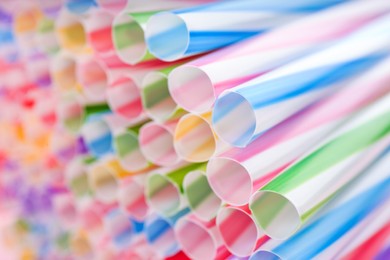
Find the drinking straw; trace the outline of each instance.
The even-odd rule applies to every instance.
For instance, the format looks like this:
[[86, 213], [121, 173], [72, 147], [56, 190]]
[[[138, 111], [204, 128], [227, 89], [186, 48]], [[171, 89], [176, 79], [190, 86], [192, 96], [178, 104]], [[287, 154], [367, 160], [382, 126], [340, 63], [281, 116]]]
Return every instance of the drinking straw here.
[[70, 131], [75, 133], [79, 131], [83, 124], [91, 117], [96, 117], [105, 114], [110, 113], [109, 107], [105, 103], [100, 103], [92, 104], [94, 103], [87, 104], [83, 104], [81, 100], [77, 97], [73, 95], [64, 95], [60, 100], [57, 110], [59, 120], [65, 128]]
[[137, 220], [145, 220], [146, 217], [149, 211], [149, 207], [146, 202], [145, 196], [144, 185], [144, 178], [139, 179], [138, 176], [134, 176], [134, 177], [126, 179], [120, 184], [118, 191], [118, 200], [119, 204], [123, 211], [124, 211], [128, 214], [133, 218]]
[[[297, 19], [312, 12], [320, 10], [341, 2], [332, 0], [328, 1], [301, 1], [288, 4], [278, 2], [256, 1], [245, 0], [241, 1], [225, 1], [202, 5], [193, 8], [181, 9], [169, 12], [160, 12], [150, 17], [146, 25], [145, 36], [149, 51], [156, 57], [165, 61], [172, 61], [193, 55], [206, 52], [226, 46], [292, 21]], [[174, 34], [175, 40], [173, 43], [170, 40]]]
[[84, 26], [80, 17], [66, 11], [67, 10], [62, 10], [56, 20], [55, 25], [57, 35], [60, 46], [65, 50], [67, 50], [73, 53], [85, 53], [87, 50], [87, 39]]
[[117, 179], [113, 174], [113, 172], [109, 170], [106, 166], [104, 162], [97, 162], [90, 166], [88, 170], [88, 177], [89, 185], [96, 199], [100, 201], [105, 203], [109, 203], [116, 202], [117, 198], [116, 190], [118, 189], [118, 183]]
[[70, 189], [75, 197], [78, 198], [91, 195], [90, 188], [88, 182], [87, 170], [88, 164], [92, 163], [95, 159], [89, 156], [83, 157], [75, 157], [66, 167], [65, 172], [65, 176], [67, 185]]
[[82, 14], [87, 12], [93, 8], [97, 6], [95, 0], [64, 0], [64, 5], [69, 12], [71, 12], [75, 14]]
[[[355, 113], [377, 100], [390, 90], [389, 84], [390, 80], [390, 59], [387, 58], [368, 71], [350, 81], [336, 93], [325, 98], [281, 123], [259, 137], [245, 148], [233, 148], [211, 159], [208, 164], [207, 174], [210, 185], [216, 194], [223, 200], [232, 205], [245, 205], [254, 191], [260, 188], [273, 178], [290, 164], [310, 149], [333, 130]], [[235, 190], [234, 194], [230, 190]]]
[[131, 245], [130, 244], [134, 234], [134, 228], [130, 219], [127, 215], [118, 208], [115, 208], [105, 214], [104, 219], [104, 227], [105, 231], [110, 237], [114, 245], [119, 248], [124, 248]]
[[174, 65], [159, 71], [152, 71], [145, 75], [142, 84], [141, 90], [141, 94], [142, 102], [144, 110], [150, 118], [158, 122], [163, 122], [176, 119], [182, 116], [186, 112], [180, 108], [172, 98], [169, 92], [168, 86], [168, 82], [167, 75], [178, 65]]
[[70, 239], [70, 248], [73, 254], [78, 257], [87, 258], [92, 256], [93, 254], [93, 249], [91, 244], [89, 240], [88, 234], [84, 231], [83, 230], [79, 230], [72, 234], [72, 235]]
[[140, 148], [146, 159], [156, 165], [165, 166], [172, 166], [180, 162], [180, 159], [176, 152], [174, 148], [173, 141], [174, 130], [177, 124], [177, 120], [176, 120], [163, 123], [161, 124], [153, 121], [148, 123], [141, 127], [139, 134], [139, 142]]
[[250, 213], [248, 206], [239, 207], [225, 206], [220, 208], [216, 218], [216, 225], [220, 234], [224, 244], [232, 254], [241, 257], [246, 257], [253, 253], [258, 247], [268, 240], [258, 228]]
[[77, 80], [80, 84], [83, 92], [88, 99], [95, 101], [103, 102], [105, 100], [106, 88], [108, 87], [109, 79], [109, 72], [103, 64], [98, 60], [92, 57], [88, 57], [84, 59], [80, 59], [77, 63], [76, 68], [76, 76]]
[[331, 202], [329, 207], [313, 222], [308, 225], [286, 241], [282, 241], [269, 249], [263, 248], [252, 256], [251, 259], [260, 259], [265, 254], [272, 254], [283, 259], [292, 259], [299, 258], [303, 259], [320, 258], [323, 256], [329, 258], [342, 258], [340, 254], [340, 249], [346, 247], [357, 234], [361, 233], [362, 229], [377, 219], [381, 215], [387, 216], [384, 211], [389, 204], [388, 195], [390, 182], [389, 167], [390, 160], [388, 151], [387, 155], [376, 161], [373, 166], [367, 169], [354, 181], [335, 196], [335, 201]]
[[173, 229], [177, 221], [188, 213], [188, 209], [183, 209], [173, 216], [168, 218], [159, 216], [155, 214], [150, 215], [145, 222], [144, 230], [147, 241], [160, 257], [167, 257], [172, 256], [179, 252], [180, 248], [177, 242], [175, 233]]
[[287, 238], [294, 234], [301, 224], [309, 219], [313, 213], [326, 203], [333, 194], [352, 180], [362, 168], [366, 167], [389, 142], [390, 123], [387, 119], [390, 112], [390, 96], [388, 95], [360, 113], [342, 126], [311, 151], [258, 191], [251, 197], [250, 208], [257, 223], [271, 238]]
[[176, 126], [174, 137], [174, 146], [177, 154], [182, 158], [190, 162], [204, 162], [208, 160], [213, 156], [222, 152], [228, 149], [228, 145], [218, 139], [213, 130], [211, 124], [211, 112], [199, 116], [194, 114], [187, 114], [181, 117]]
[[39, 6], [42, 10], [46, 17], [47, 16], [48, 18], [55, 19], [58, 15], [59, 13], [63, 4], [62, 2], [64, 2], [61, 0], [39, 0], [37, 1]]
[[172, 216], [187, 206], [187, 202], [182, 194], [183, 192], [183, 180], [188, 173], [192, 171], [204, 168], [205, 164], [190, 164], [182, 163], [173, 167], [169, 167], [157, 169], [147, 176], [145, 190], [145, 195], [149, 206], [159, 214], [166, 216]]
[[151, 55], [147, 49], [144, 32], [149, 17], [162, 10], [167, 10], [176, 8], [192, 6], [202, 2], [206, 2], [208, 1], [196, 0], [187, 1], [167, 0], [155, 0], [151, 1], [129, 1], [126, 9], [116, 15], [113, 24], [112, 36], [117, 54], [123, 62], [134, 65], [139, 63], [148, 61], [147, 64], [162, 64]]
[[26, 61], [26, 65], [25, 66], [27, 74], [28, 77], [38, 86], [43, 87], [47, 87], [51, 86], [51, 82], [49, 66], [50, 62], [46, 54], [38, 51], [37, 52], [29, 56], [25, 57]]
[[143, 126], [141, 124], [137, 126], [131, 127], [118, 133], [114, 135], [113, 144], [114, 150], [123, 168], [130, 171], [137, 171], [153, 167], [147, 160], [142, 153], [140, 149], [138, 137], [139, 128]]
[[221, 205], [221, 201], [215, 194], [211, 188], [208, 182], [205, 172], [201, 170], [195, 170], [188, 173], [185, 177], [183, 181], [183, 192], [185, 197], [188, 202], [189, 207], [194, 215], [198, 218], [203, 221], [209, 221], [216, 217], [218, 211]]
[[55, 20], [47, 17], [42, 17], [39, 21], [37, 26], [37, 30], [35, 38], [36, 43], [38, 48], [44, 53], [48, 55], [52, 55], [58, 52], [60, 48], [57, 39], [55, 32]]
[[[178, 221], [175, 227], [175, 232], [178, 242], [185, 253], [192, 259], [227, 259], [225, 258], [231, 255], [231, 254], [222, 243], [220, 235], [215, 224], [215, 218], [209, 222], [204, 222], [198, 219], [192, 215], [188, 215], [178, 220]], [[191, 236], [187, 235], [191, 233]]]
[[70, 90], [75, 89], [77, 85], [76, 68], [76, 62], [74, 58], [70, 55], [63, 52], [61, 52], [56, 55], [53, 58], [50, 65], [51, 78], [53, 82], [54, 87], [59, 89], [64, 92]]
[[123, 76], [109, 85], [106, 91], [107, 101], [112, 111], [122, 116], [130, 119], [135, 118], [141, 116], [143, 112], [143, 108], [141, 100], [140, 91], [136, 83], [132, 78], [127, 76]]
[[108, 124], [101, 116], [96, 116], [91, 118], [82, 126], [81, 131], [81, 135], [89, 151], [93, 156], [100, 157], [113, 152], [112, 142], [113, 140], [113, 136]]
[[64, 193], [62, 194], [57, 194], [53, 199], [53, 207], [57, 215], [60, 219], [61, 223], [65, 228], [70, 229], [74, 228], [76, 225], [75, 218], [76, 220], [78, 216], [77, 213], [77, 209], [76, 209], [73, 196], [69, 193]]
[[[225, 91], [217, 100], [213, 112], [213, 127], [220, 138], [235, 146], [244, 147], [252, 141], [263, 132], [269, 129], [295, 113], [339, 88], [340, 84], [370, 67], [384, 57], [388, 52], [390, 37], [385, 31], [390, 20], [390, 15], [378, 19], [330, 47], [284, 66], [265, 75], [254, 79], [232, 89]], [[367, 42], [362, 47], [357, 44], [363, 40]], [[242, 119], [240, 124], [234, 124], [238, 118]], [[344, 73], [335, 73], [341, 69]]]
[[122, 10], [125, 9], [128, 4], [128, 0], [96, 0], [97, 5], [102, 9], [105, 10], [109, 11], [113, 13], [117, 13]]
[[[173, 100], [182, 107], [188, 111], [199, 114], [209, 111], [217, 98], [224, 90], [229, 89], [268, 72], [297, 58], [322, 48], [334, 40], [344, 37], [364, 24], [386, 13], [389, 9], [389, 2], [378, 0], [374, 4], [362, 1], [347, 2], [298, 20], [276, 29], [266, 34], [257, 36], [222, 49], [190, 62], [175, 69], [171, 72], [168, 79], [169, 87]], [[301, 31], [311, 31], [307, 34], [302, 34]], [[317, 30], [326, 26], [327, 30]]]

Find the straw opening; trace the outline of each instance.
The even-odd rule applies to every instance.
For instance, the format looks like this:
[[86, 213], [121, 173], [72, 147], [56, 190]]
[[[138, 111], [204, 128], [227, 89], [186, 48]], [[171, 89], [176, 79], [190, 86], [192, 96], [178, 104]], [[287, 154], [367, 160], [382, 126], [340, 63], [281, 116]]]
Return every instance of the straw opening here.
[[148, 242], [158, 253], [160, 256], [167, 257], [175, 254], [179, 250], [176, 239], [175, 233], [170, 223], [166, 220], [162, 218], [155, 218], [151, 220], [147, 220], [145, 227], [145, 235]]
[[106, 92], [107, 96], [108, 103], [112, 111], [116, 112], [118, 114], [127, 118], [132, 119], [136, 118], [140, 116], [143, 110], [140, 93], [140, 91], [137, 86], [133, 79], [126, 77], [119, 79], [108, 87]]
[[169, 81], [169, 89], [173, 99], [180, 106], [186, 110], [191, 112], [200, 114], [209, 111], [214, 103], [216, 98], [213, 85], [208, 75], [200, 68], [188, 65], [183, 65], [173, 70], [170, 74], [168, 79]]
[[195, 259], [214, 259], [217, 253], [216, 243], [213, 238], [209, 231], [205, 229], [202, 225], [188, 219], [182, 218], [184, 219], [180, 219], [176, 225], [175, 230], [178, 242], [181, 246], [183, 250], [190, 258]]
[[114, 46], [120, 59], [124, 62], [130, 64], [135, 64], [143, 60], [147, 53], [147, 47], [145, 41], [144, 31], [142, 27], [136, 20], [132, 18], [131, 14], [126, 12], [122, 12], [115, 17], [113, 24], [113, 30], [112, 32], [113, 36]]
[[256, 127], [256, 118], [254, 109], [246, 98], [238, 93], [232, 92], [227, 92], [227, 93], [218, 98], [215, 104], [212, 117], [213, 125], [214, 129], [219, 137], [234, 146], [240, 147], [244, 147], [252, 141]]
[[229, 250], [231, 252], [235, 255], [241, 257], [245, 257], [250, 255], [255, 249], [258, 236], [258, 231], [256, 225], [250, 215], [242, 210], [236, 208], [226, 207], [220, 209], [216, 219], [217, 226], [219, 230], [224, 243]]
[[87, 42], [87, 38], [84, 26], [77, 17], [68, 13], [64, 12], [59, 16], [56, 22], [56, 29], [59, 42], [62, 48], [69, 50], [78, 52], [83, 51], [86, 46]]
[[76, 71], [76, 62], [72, 57], [63, 55], [57, 55], [53, 60], [50, 65], [50, 67], [51, 77], [53, 81], [55, 86], [59, 86], [61, 90], [71, 90], [75, 88], [77, 84]]
[[176, 153], [173, 143], [173, 136], [171, 132], [163, 126], [153, 123], [149, 123], [141, 128], [139, 136], [141, 150], [146, 158], [150, 161], [158, 165], [165, 166], [170, 166], [175, 164], [179, 162], [179, 158]]
[[138, 220], [142, 220], [146, 217], [148, 210], [148, 206], [145, 199], [144, 194], [144, 188], [139, 185], [134, 181], [130, 181], [124, 185], [119, 188], [119, 193], [118, 198], [121, 208], [131, 216]]
[[131, 132], [125, 132], [115, 137], [113, 145], [121, 165], [124, 169], [131, 171], [136, 171], [141, 170], [147, 167], [149, 163], [143, 155], [141, 151], [139, 146], [138, 137], [135, 133]]
[[250, 260], [280, 260], [283, 258], [281, 258], [277, 255], [272, 252], [264, 250], [260, 250], [251, 255], [253, 256], [251, 256], [249, 259]]
[[191, 114], [187, 114], [180, 119], [178, 123], [175, 131], [174, 142], [175, 149], [178, 155], [188, 161], [193, 162], [202, 162], [206, 161], [211, 158], [214, 154], [216, 150], [216, 139], [210, 124], [206, 120], [199, 116]]
[[158, 212], [164, 215], [169, 216], [176, 213], [179, 209], [180, 206], [181, 196], [179, 188], [171, 181], [167, 177], [159, 174], [155, 174], [148, 177], [146, 189], [146, 195], [149, 203], [151, 207], [152, 207]]
[[301, 226], [301, 219], [298, 210], [290, 200], [281, 194], [270, 191], [257, 191], [252, 197], [250, 203], [250, 208], [254, 218], [258, 225], [264, 230], [266, 234], [275, 239], [286, 239], [292, 235]]
[[94, 196], [99, 200], [105, 203], [109, 203], [113, 202], [117, 200], [117, 193], [115, 192], [118, 188], [118, 184], [116, 179], [113, 175], [110, 170], [108, 170], [106, 166], [101, 165], [93, 167], [89, 173], [89, 177], [90, 185], [94, 192]]
[[93, 59], [86, 60], [88, 61], [81, 62], [77, 64], [77, 75], [78, 81], [81, 85], [86, 96], [94, 100], [104, 100], [105, 98], [106, 89], [108, 84], [108, 76], [105, 68], [97, 61]]
[[[147, 45], [151, 53], [156, 57], [164, 61], [173, 61], [182, 58], [186, 51], [189, 45], [189, 32], [186, 23], [177, 15], [170, 13], [166, 12], [162, 12], [152, 16], [149, 20], [148, 20], [145, 33]], [[172, 41], [173, 37], [176, 40]]]
[[208, 221], [215, 217], [219, 208], [221, 204], [221, 200], [217, 197], [209, 185], [207, 178], [203, 171], [196, 170], [187, 174], [185, 178], [183, 183], [184, 193], [187, 199], [189, 205], [193, 213], [199, 218], [203, 220]]
[[168, 87], [168, 82], [167, 78], [163, 73], [157, 72], [151, 72], [144, 77], [143, 83], [143, 87], [141, 91], [142, 101], [145, 110], [152, 119], [162, 122], [168, 119], [173, 115], [177, 108], [177, 105], [170, 95]]
[[225, 158], [220, 158], [218, 157], [210, 159], [207, 168], [207, 175], [209, 183], [215, 193], [224, 201], [232, 205], [240, 206], [246, 204], [249, 200], [252, 193], [253, 188], [252, 181], [251, 177], [247, 170], [238, 162], [231, 159]]

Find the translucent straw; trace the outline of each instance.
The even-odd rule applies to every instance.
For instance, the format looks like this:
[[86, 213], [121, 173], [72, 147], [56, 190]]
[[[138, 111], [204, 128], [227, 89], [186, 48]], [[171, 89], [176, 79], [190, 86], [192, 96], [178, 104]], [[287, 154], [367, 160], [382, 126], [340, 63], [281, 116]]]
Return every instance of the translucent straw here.
[[[365, 1], [354, 1], [336, 6], [293, 22], [264, 34], [235, 44], [212, 53], [181, 66], [171, 72], [169, 76], [169, 88], [173, 99], [182, 107], [188, 111], [199, 114], [209, 111], [217, 98], [224, 90], [232, 88], [283, 65], [299, 57], [313, 52], [340, 38], [344, 37], [361, 26], [389, 11], [390, 5], [388, 1], [379, 0], [374, 3]], [[326, 26], [327, 30], [317, 30]], [[311, 31], [302, 35], [301, 31]]]
[[181, 117], [176, 127], [174, 137], [174, 146], [178, 155], [185, 160], [191, 162], [204, 162], [208, 160], [213, 156], [227, 150], [230, 147], [225, 143], [217, 138], [211, 126], [211, 113], [207, 113], [200, 116], [193, 114], [187, 114]]
[[149, 207], [146, 202], [145, 196], [144, 185], [144, 177], [139, 178], [136, 176], [132, 178], [126, 179], [120, 184], [118, 191], [118, 199], [120, 207], [132, 217], [138, 220], [145, 220], [146, 217], [149, 211]]
[[[300, 156], [311, 148], [352, 115], [380, 98], [386, 93], [390, 91], [390, 59], [388, 58], [371, 69], [348, 82], [337, 92], [291, 117], [262, 135], [245, 148], [234, 148], [211, 159], [208, 164], [207, 174], [211, 186], [218, 196], [226, 202], [232, 205], [245, 205], [254, 191], [267, 183]], [[235, 190], [234, 194], [230, 190]]]
[[209, 221], [216, 217], [219, 209], [221, 205], [221, 201], [215, 194], [211, 188], [209, 184], [206, 176], [204, 171], [200, 170], [196, 170], [188, 173], [185, 177], [183, 181], [183, 188], [185, 197], [192, 212], [198, 218], [203, 221]]
[[246, 257], [250, 255], [262, 244], [268, 240], [264, 235], [258, 228], [254, 220], [251, 215], [248, 206], [240, 207], [235, 207], [227, 206], [221, 208], [218, 213], [216, 220], [216, 224], [221, 235], [224, 244], [232, 254], [241, 257]]
[[390, 111], [390, 94], [383, 98], [357, 115], [341, 127], [314, 149], [253, 195], [250, 204], [251, 210], [256, 221], [265, 231], [269, 235], [274, 238], [287, 238], [296, 232], [299, 227], [338, 190], [349, 183], [363, 169], [388, 146], [390, 139], [388, 133], [390, 129], [388, 118]]
[[176, 119], [182, 116], [185, 112], [181, 108], [177, 106], [176, 102], [171, 98], [168, 87], [168, 82], [167, 75], [178, 65], [175, 65], [159, 71], [153, 71], [147, 74], [144, 78], [142, 84], [141, 91], [142, 103], [145, 111], [149, 117], [158, 122], [163, 122]]
[[188, 209], [184, 209], [175, 215], [169, 218], [161, 217], [155, 214], [149, 216], [145, 223], [145, 232], [146, 238], [148, 242], [156, 251], [161, 257], [167, 257], [172, 256], [179, 252], [180, 248], [177, 242], [175, 233], [173, 229], [177, 221], [188, 213]]
[[[198, 6], [194, 8], [181, 9], [170, 12], [161, 12], [154, 15], [148, 20], [146, 27], [145, 36], [148, 48], [153, 55], [162, 60], [171, 61], [220, 48], [292, 21], [314, 11], [317, 11], [340, 2], [339, 0], [297, 1], [287, 4], [276, 1], [270, 2], [266, 1], [262, 1], [240, 0], [242, 1], [224, 1]], [[170, 41], [174, 35], [175, 41]]]
[[174, 130], [177, 124], [177, 120], [174, 120], [161, 124], [154, 122], [150, 122], [146, 124], [140, 129], [139, 136], [139, 141], [141, 150], [145, 157], [151, 162], [157, 165], [164, 166], [172, 166], [180, 162], [180, 159], [176, 152], [174, 148], [173, 140]]
[[173, 167], [156, 169], [147, 177], [146, 184], [145, 193], [149, 206], [158, 213], [165, 216], [172, 216], [184, 208], [187, 208], [187, 202], [182, 194], [183, 190], [183, 180], [188, 173], [192, 171], [204, 168], [205, 164], [189, 164], [183, 163]]
[[[389, 153], [381, 158], [381, 159], [375, 162], [373, 166], [367, 169], [353, 182], [340, 192], [325, 210], [316, 220], [305, 227], [292, 237], [267, 250], [262, 249], [253, 255], [250, 259], [261, 259], [261, 256], [268, 253], [273, 254], [283, 259], [292, 259], [297, 258], [310, 259], [315, 257], [319, 259], [326, 258], [340, 258], [340, 249], [356, 237], [356, 231], [361, 234], [361, 229], [378, 217], [385, 209], [389, 202], [388, 196], [389, 192], [390, 178], [388, 167], [390, 163]], [[347, 240], [346, 238], [351, 235]]]
[[[294, 62], [227, 91], [219, 97], [213, 110], [213, 125], [217, 134], [222, 139], [235, 146], [244, 147], [252, 141], [263, 132], [269, 129], [295, 113], [334, 91], [347, 80], [368, 68], [383, 58], [388, 53], [390, 40], [390, 36], [387, 32], [390, 16], [386, 15], [365, 26], [358, 31], [328, 48]], [[240, 124], [235, 123], [240, 118]], [[344, 73], [338, 73], [341, 69]]]
[[[218, 259], [222, 260], [231, 255], [223, 244], [219, 233], [215, 224], [215, 219], [209, 222], [205, 222], [201, 221], [192, 215], [188, 215], [179, 220], [175, 227], [175, 232], [178, 242], [182, 248], [183, 251], [192, 259]], [[188, 236], [189, 233], [192, 236]]]

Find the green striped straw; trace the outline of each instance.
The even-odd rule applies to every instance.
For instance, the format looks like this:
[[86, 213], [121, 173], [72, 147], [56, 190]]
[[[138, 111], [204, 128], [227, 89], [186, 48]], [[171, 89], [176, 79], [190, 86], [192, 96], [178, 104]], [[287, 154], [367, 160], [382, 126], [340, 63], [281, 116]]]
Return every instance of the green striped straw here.
[[383, 98], [349, 120], [314, 149], [254, 194], [250, 202], [250, 208], [257, 224], [271, 237], [277, 239], [286, 239], [295, 233], [301, 226], [305, 222], [333, 196], [336, 192], [355, 178], [361, 170], [367, 166], [376, 156], [390, 144], [390, 93]]
[[113, 142], [114, 151], [118, 157], [120, 163], [123, 168], [129, 171], [137, 171], [145, 169], [152, 165], [146, 158], [145, 158], [140, 149], [138, 136], [139, 130], [143, 124], [142, 124], [129, 128], [128, 128], [121, 132], [116, 134], [114, 137]]
[[86, 156], [80, 156], [73, 159], [66, 168], [65, 175], [66, 180], [70, 189], [74, 195], [74, 196], [79, 198], [81, 197], [93, 195], [92, 194], [88, 181], [87, 170], [87, 166], [91, 164], [97, 159], [93, 157], [88, 155]]
[[216, 217], [219, 209], [222, 204], [221, 199], [214, 193], [209, 184], [204, 170], [194, 170], [189, 173], [185, 176], [183, 184], [184, 194], [190, 208], [193, 214], [201, 220], [205, 221], [209, 221]]
[[145, 191], [146, 198], [149, 203], [150, 207], [154, 209], [158, 213], [164, 216], [171, 216], [183, 209], [187, 207], [187, 202], [182, 194], [183, 194], [183, 184], [185, 176], [192, 171], [199, 170], [205, 171], [206, 163], [200, 163], [192, 164], [182, 163], [173, 167], [161, 168], [155, 171], [147, 177]]
[[144, 31], [146, 23], [150, 16], [156, 13], [157, 11], [142, 12], [136, 13], [131, 13], [127, 10], [125, 10], [116, 16], [113, 22], [112, 39], [113, 37], [114, 46], [118, 56], [123, 62], [133, 65], [142, 62], [152, 60], [157, 58], [150, 54], [147, 48], [144, 35]]
[[176, 65], [168, 67], [158, 71], [153, 71], [148, 73], [145, 77], [142, 83], [141, 93], [141, 97], [144, 110], [150, 118], [160, 123], [179, 118], [186, 113], [183, 109], [179, 107], [175, 101], [171, 97], [168, 86], [168, 74], [175, 68], [182, 64], [176, 64]]
[[57, 40], [55, 29], [55, 23], [54, 19], [51, 19], [46, 17], [42, 17], [38, 23], [37, 27], [37, 31], [35, 41], [36, 39], [37, 47], [39, 48], [45, 53], [49, 55], [52, 55], [56, 53], [60, 50], [59, 44]]

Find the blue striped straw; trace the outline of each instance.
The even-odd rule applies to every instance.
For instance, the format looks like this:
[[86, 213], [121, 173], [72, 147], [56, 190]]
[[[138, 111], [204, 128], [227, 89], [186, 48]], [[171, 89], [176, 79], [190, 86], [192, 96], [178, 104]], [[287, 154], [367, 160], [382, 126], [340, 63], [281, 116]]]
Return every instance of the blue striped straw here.
[[111, 130], [109, 126], [105, 121], [103, 115], [96, 115], [98, 116], [93, 116], [89, 118], [82, 128], [81, 135], [85, 143], [87, 148], [92, 155], [97, 157], [101, 157], [108, 154], [113, 153], [112, 142], [113, 138]]
[[337, 0], [306, 0], [290, 1], [278, 0], [274, 1], [264, 0], [242, 0], [238, 1], [224, 1], [168, 12], [161, 12], [152, 16], [147, 23], [145, 34], [147, 45], [151, 53], [156, 57], [165, 61], [173, 61], [186, 57], [206, 52], [226, 46], [284, 24], [308, 14], [345, 1]]
[[390, 15], [386, 16], [376, 20], [351, 35], [328, 48], [286, 65], [278, 69], [222, 93], [216, 102], [213, 112], [212, 118], [214, 129], [219, 137], [234, 146], [244, 147], [250, 143], [263, 132], [271, 128], [277, 124], [323, 97], [335, 91], [352, 78], [384, 58], [389, 53], [390, 39], [389, 29]]
[[97, 7], [95, 0], [65, 0], [64, 6], [68, 9], [67, 10], [73, 13], [77, 14], [81, 14], [85, 13], [94, 7]]

